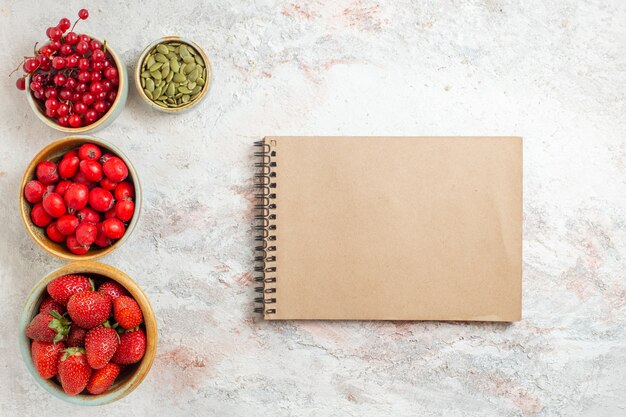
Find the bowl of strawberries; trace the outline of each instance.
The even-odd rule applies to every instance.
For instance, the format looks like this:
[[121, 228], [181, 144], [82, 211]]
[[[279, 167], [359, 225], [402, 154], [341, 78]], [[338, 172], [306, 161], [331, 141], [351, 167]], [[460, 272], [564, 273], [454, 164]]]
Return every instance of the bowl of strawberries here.
[[85, 9], [81, 9], [78, 14], [78, 18], [73, 26], [68, 18], [62, 18], [56, 26], [49, 27], [46, 31], [47, 42], [38, 48], [34, 48], [32, 56], [26, 56], [20, 65], [24, 73], [16, 82], [17, 89], [26, 90], [28, 102], [38, 118], [51, 128], [64, 132], [79, 133], [93, 132], [109, 125], [121, 112], [128, 96], [128, 79], [126, 67], [119, 56], [106, 41], [88, 34], [75, 32], [75, 26], [79, 21], [87, 19], [90, 13]]
[[118, 400], [132, 391], [143, 381], [151, 367], [156, 353], [157, 339], [157, 328], [154, 313], [147, 297], [138, 285], [126, 274], [110, 266], [96, 262], [81, 261], [71, 263], [49, 274], [36, 284], [27, 299], [19, 320], [20, 345], [21, 353], [29, 371], [42, 387], [57, 397], [69, 402], [84, 405], [99, 405]]
[[66, 260], [91, 260], [104, 256], [123, 244], [134, 229], [139, 217], [141, 202], [141, 189], [137, 174], [129, 160], [116, 146], [95, 137], [78, 135], [61, 139], [48, 145], [37, 154], [26, 169], [20, 189], [20, 209], [23, 222], [30, 236], [48, 253]]

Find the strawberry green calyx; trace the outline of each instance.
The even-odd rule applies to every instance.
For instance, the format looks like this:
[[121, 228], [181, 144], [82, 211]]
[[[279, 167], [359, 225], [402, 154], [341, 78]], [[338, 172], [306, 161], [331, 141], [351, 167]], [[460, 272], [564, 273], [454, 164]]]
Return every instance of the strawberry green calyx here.
[[64, 361], [71, 356], [76, 355], [86, 354], [86, 352], [84, 348], [78, 347], [70, 347], [63, 350], [63, 356], [61, 357], [61, 361]]
[[111, 326], [119, 333], [117, 334], [130, 333], [139, 330], [140, 326], [137, 326], [133, 328], [129, 329], [125, 329], [122, 327], [117, 323], [116, 322], [114, 326]]
[[56, 343], [64, 339], [69, 333], [72, 322], [66, 317], [66, 314], [60, 315], [57, 311], [52, 311], [48, 312], [53, 318], [48, 325], [49, 328], [55, 330], [56, 334], [52, 342], [56, 344]]
[[89, 278], [90, 288], [91, 291], [95, 291], [95, 284], [92, 278]]

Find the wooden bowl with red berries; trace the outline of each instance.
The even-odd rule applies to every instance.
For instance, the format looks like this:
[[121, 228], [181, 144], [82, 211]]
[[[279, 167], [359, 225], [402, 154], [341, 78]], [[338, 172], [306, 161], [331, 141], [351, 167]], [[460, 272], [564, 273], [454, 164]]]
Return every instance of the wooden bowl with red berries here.
[[115, 401], [130, 393], [143, 381], [150, 369], [156, 353], [157, 339], [157, 326], [153, 310], [147, 297], [138, 285], [126, 274], [110, 266], [96, 262], [81, 261], [71, 263], [49, 274], [36, 284], [27, 298], [19, 320], [19, 336], [22, 355], [29, 371], [42, 387], [58, 398], [73, 403], [83, 405], [100, 405]]
[[26, 169], [20, 188], [20, 209], [23, 222], [28, 233], [35, 242], [51, 255], [67, 260], [93, 260], [104, 256], [123, 244], [135, 228], [141, 209], [141, 189], [137, 174], [129, 159], [116, 146], [95, 137], [78, 135], [60, 139], [48, 145], [37, 154]]

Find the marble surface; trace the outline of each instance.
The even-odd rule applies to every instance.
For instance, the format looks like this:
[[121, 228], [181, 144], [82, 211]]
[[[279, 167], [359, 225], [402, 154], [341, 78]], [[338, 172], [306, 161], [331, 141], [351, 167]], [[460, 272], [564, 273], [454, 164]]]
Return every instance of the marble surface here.
[[[0, 312], [4, 320], [0, 330], [0, 415], [5, 416], [63, 415], [86, 416], [270, 415], [285, 416], [626, 416], [626, 134], [626, 3], [620, 0], [568, 1], [387, 1], [364, 0], [252, 2], [230, 0], [68, 2], [7, 0], [0, 3], [0, 71], [7, 94], [0, 109], [0, 211], [2, 218], [0, 245]], [[252, 314], [252, 169], [251, 143], [264, 135], [524, 135], [524, 242], [523, 321], [509, 325], [487, 324], [386, 322], [263, 322]], [[127, 272], [144, 288], [155, 308], [160, 328], [159, 352], [147, 380], [127, 398], [102, 408], [86, 409], [56, 401], [33, 382], [19, 356], [15, 324], [23, 301], [34, 282], [63, 263], [47, 255], [26, 235], [18, 215], [18, 186], [24, 167], [41, 147], [62, 135], [42, 125], [6, 76], [50, 24], [86, 5], [92, 16], [79, 28], [107, 39], [131, 68], [144, 45], [163, 35], [182, 34], [203, 45], [213, 62], [214, 83], [208, 99], [196, 110], [174, 117], [150, 111], [132, 90], [123, 115], [99, 136], [120, 146], [134, 162], [144, 186], [144, 209], [138, 227], [124, 247], [102, 260]]]

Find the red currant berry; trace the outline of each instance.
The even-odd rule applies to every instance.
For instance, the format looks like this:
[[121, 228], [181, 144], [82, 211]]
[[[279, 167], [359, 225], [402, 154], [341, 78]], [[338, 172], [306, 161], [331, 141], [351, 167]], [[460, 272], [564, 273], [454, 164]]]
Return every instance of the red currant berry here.
[[52, 26], [47, 28], [45, 33], [48, 38], [50, 38], [50, 32], [53, 28]]
[[71, 114], [73, 115], [68, 116], [68, 122], [71, 127], [76, 128], [81, 126], [82, 125], [82, 121], [79, 115], [75, 114]]
[[72, 54], [73, 53], [73, 49], [71, 45], [67, 44], [62, 44], [59, 51], [60, 51], [61, 55], [66, 56], [68, 56]]
[[66, 67], [69, 68], [74, 68], [78, 66], [79, 58], [77, 57], [79, 56], [74, 54], [67, 57], [66, 62]]
[[73, 183], [70, 181], [66, 180], [62, 180], [55, 186], [54, 191], [58, 194], [63, 197], [67, 190]]
[[41, 82], [35, 81], [34, 81], [30, 83], [30, 89], [34, 92], [36, 92], [42, 89], [42, 85]]
[[49, 117], [52, 118], [56, 118], [57, 116], [56, 110], [50, 108], [46, 108], [45, 110], [45, 114]]
[[65, 66], [66, 62], [65, 58], [58, 56], [57, 56], [52, 59], [52, 67], [57, 70], [63, 69]]
[[26, 73], [31, 73], [36, 70], [39, 66], [39, 62], [37, 59], [33, 58], [29, 58], [24, 61], [23, 68]]
[[97, 112], [100, 113], [104, 113], [106, 110], [106, 106], [104, 101], [98, 101], [93, 105], [93, 109]]
[[87, 71], [80, 71], [77, 76], [77, 80], [81, 83], [85, 83], [91, 80], [91, 73], [90, 73]]
[[102, 79], [102, 75], [101, 71], [97, 71], [95, 70], [91, 72], [91, 81], [99, 81]]
[[111, 103], [115, 102], [115, 101], [117, 97], [117, 91], [112, 91], [107, 94], [106, 100]]
[[67, 79], [63, 74], [59, 73], [54, 76], [54, 81], [55, 85], [59, 86], [63, 86], [66, 83]]
[[95, 95], [96, 99], [96, 101], [105, 101], [107, 97], [108, 93], [107, 92], [103, 90], [102, 92], [98, 93]]
[[60, 243], [64, 242], [66, 238], [63, 234], [61, 234], [58, 228], [56, 220], [55, 222], [51, 222], [47, 227], [46, 230], [46, 234], [49, 239], [55, 242]]
[[76, 52], [82, 55], [86, 54], [89, 50], [88, 43], [83, 41], [79, 41], [76, 45], [75, 48]]
[[96, 62], [93, 62], [91, 65], [93, 70], [96, 71], [100, 71], [104, 69], [104, 62], [100, 61]]
[[116, 186], [117, 188], [118, 183], [111, 181], [109, 178], [105, 177], [100, 181], [100, 186], [105, 189], [111, 191], [115, 190]]
[[26, 81], [24, 77], [21, 77], [16, 80], [16, 86], [18, 89], [19, 90], [25, 90], [26, 86]]
[[67, 18], [61, 18], [57, 26], [62, 32], [64, 32], [68, 30], [70, 28], [71, 24], [70, 20]]
[[106, 79], [112, 80], [118, 77], [118, 72], [116, 68], [114, 67], [109, 67], [104, 71], [104, 75]]
[[99, 187], [95, 187], [90, 191], [89, 196], [89, 203], [92, 208], [97, 211], [101, 212], [105, 212], [109, 210], [113, 207], [114, 202], [113, 195], [109, 191]]
[[58, 171], [57, 166], [54, 162], [48, 161], [43, 161], [38, 163], [36, 170], [36, 177], [43, 185], [47, 185], [56, 183], [59, 179], [59, 175]]
[[78, 68], [82, 71], [87, 71], [89, 68], [90, 64], [88, 59], [86, 58], [80, 58], [78, 64]]
[[53, 87], [47, 87], [44, 91], [44, 96], [47, 98], [57, 98], [58, 94], [58, 91]]
[[32, 76], [32, 81], [41, 83], [45, 83], [43, 82], [46, 81], [46, 77], [41, 73], [37, 73]]
[[124, 222], [128, 222], [132, 218], [134, 211], [134, 202], [130, 200], [121, 200], [116, 202], [115, 209], [115, 213], [117, 218]]
[[108, 68], [113, 66], [113, 65], [110, 59], [105, 59], [104, 64], [104, 68]]
[[107, 79], [101, 81], [103, 88], [104, 91], [107, 92], [111, 91], [111, 90], [113, 87], [111, 80]]
[[126, 165], [120, 158], [114, 156], [107, 159], [103, 164], [103, 169], [104, 173], [107, 177], [113, 181], [118, 182], [122, 182], [128, 175], [128, 169]]
[[32, 94], [35, 99], [40, 100], [44, 97], [41, 91], [42, 90], [37, 90], [39, 91], [34, 91]]
[[85, 92], [82, 96], [81, 100], [83, 104], [89, 105], [95, 101], [95, 99], [94, 95], [89, 92]]
[[68, 77], [65, 85], [68, 89], [72, 90], [77, 86], [78, 82], [75, 78], [69, 77]]
[[58, 125], [64, 127], [69, 127], [68, 116], [59, 116], [57, 119], [57, 121]]
[[85, 222], [98, 223], [100, 220], [100, 216], [96, 211], [89, 207], [85, 207], [77, 212], [77, 216], [81, 222]]
[[60, 233], [66, 236], [70, 235], [74, 233], [79, 224], [79, 219], [75, 216], [70, 214], [66, 214], [58, 218], [56, 222], [57, 227]]
[[36, 180], [30, 180], [26, 185], [24, 189], [24, 194], [26, 199], [29, 203], [34, 204], [40, 202], [42, 199], [45, 189], [44, 185], [40, 182]]
[[98, 161], [94, 160], [82, 160], [80, 163], [80, 171], [84, 174], [86, 179], [92, 182], [99, 182], [102, 178], [103, 174], [102, 173], [102, 167]]
[[42, 46], [39, 51], [42, 55], [49, 57], [54, 53], [54, 51], [50, 45], [51, 44], [47, 44], [43, 46]]
[[100, 148], [96, 145], [91, 143], [86, 143], [79, 148], [77, 153], [78, 157], [82, 160], [92, 160], [97, 161], [101, 156], [101, 152]]
[[67, 237], [66, 244], [69, 250], [73, 253], [77, 255], [82, 255], [88, 252], [89, 250], [89, 246], [84, 246], [79, 244], [77, 240], [75, 235], [72, 235]]
[[76, 210], [80, 210], [84, 208], [87, 204], [89, 199], [89, 191], [88, 187], [84, 184], [78, 183], [75, 182], [66, 192], [64, 196], [64, 200], [67, 205], [70, 209]]
[[63, 34], [63, 31], [57, 27], [51, 27], [53, 28], [49, 28], [48, 33], [49, 38], [53, 41], [59, 41], [61, 38]]
[[62, 88], [58, 94], [59, 98], [66, 101], [71, 99], [73, 94], [71, 90], [67, 88], [64, 88], [63, 90]]
[[67, 44], [74, 45], [78, 43], [79, 39], [78, 35], [74, 32], [68, 32], [65, 37], [65, 41]]
[[102, 49], [102, 45], [98, 40], [92, 39], [89, 44], [89, 47], [91, 51], [100, 50]]
[[99, 81], [95, 81], [90, 84], [90, 91], [93, 93], [99, 93], [103, 91], [103, 87], [101, 83]]
[[75, 92], [79, 93], [83, 93], [87, 91], [88, 86], [87, 86], [86, 82], [81, 82], [74, 88]]
[[105, 236], [111, 239], [120, 239], [124, 235], [125, 231], [125, 227], [123, 223], [118, 219], [114, 218], [106, 219], [103, 223], [102, 229]]
[[31, 219], [34, 224], [39, 227], [44, 227], [48, 225], [52, 221], [52, 217], [43, 209], [42, 203], [36, 203], [32, 208], [30, 214]]
[[[56, 109], [57, 115], [61, 117], [66, 116], [69, 114], [69, 106], [64, 103], [60, 103], [58, 108]], [[60, 165], [62, 164], [59, 164], [59, 168], [60, 170]]]
[[80, 102], [81, 98], [81, 94], [79, 92], [75, 92], [72, 94], [72, 98], [71, 101], [74, 102]]
[[100, 49], [96, 49], [92, 51], [91, 59], [95, 62], [103, 62], [105, 59], [105, 53]]
[[88, 222], [83, 222], [78, 225], [76, 232], [76, 239], [79, 244], [85, 246], [90, 246], [95, 240], [97, 236], [97, 228], [95, 224]]
[[60, 104], [58, 100], [54, 98], [50, 98], [45, 101], [45, 107], [49, 109], [55, 110], [59, 107], [59, 103]]
[[78, 17], [83, 20], [85, 20], [89, 17], [89, 13], [87, 9], [80, 9], [78, 13]]
[[61, 45], [60, 41], [56, 40], [58, 41], [51, 41], [49, 44], [53, 51], [58, 51], [60, 49]]
[[91, 109], [90, 109], [85, 113], [84, 118], [86, 124], [91, 124], [98, 120], [98, 114], [95, 110]]
[[44, 210], [51, 216], [57, 218], [61, 216], [66, 213], [67, 209], [63, 197], [54, 192], [52, 193], [46, 194], [43, 198], [42, 202]]
[[91, 39], [88, 35], [84, 34], [81, 34], [79, 37], [79, 41], [84, 42], [88, 44], [90, 43]]
[[123, 181], [118, 184], [114, 191], [114, 196], [116, 200], [129, 200], [133, 198], [135, 194], [134, 191], [134, 185], [127, 181]]
[[74, 108], [74, 112], [77, 114], [83, 114], [87, 111], [88, 107], [83, 103], [81, 102], [77, 102], [79, 103], [75, 103]]

